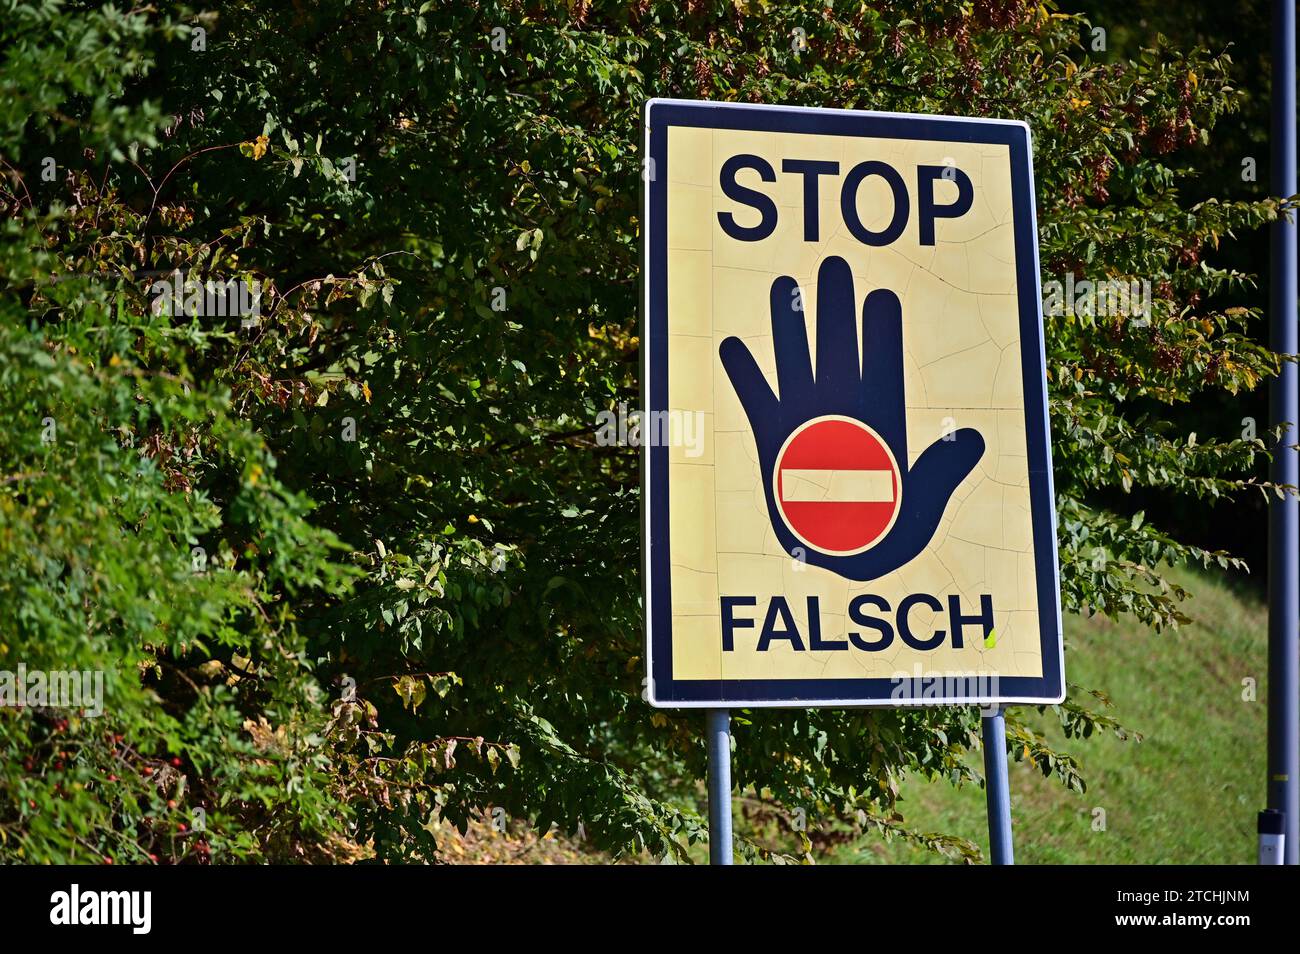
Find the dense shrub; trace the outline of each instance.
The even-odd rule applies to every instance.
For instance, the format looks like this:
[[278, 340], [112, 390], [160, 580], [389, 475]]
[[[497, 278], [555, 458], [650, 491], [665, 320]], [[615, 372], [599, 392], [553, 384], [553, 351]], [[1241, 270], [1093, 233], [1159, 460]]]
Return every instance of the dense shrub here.
[[[704, 832], [697, 801], [704, 765], [699, 714], [654, 712], [642, 701], [637, 451], [596, 444], [597, 413], [637, 398], [640, 104], [650, 95], [1020, 118], [1033, 128], [1044, 276], [1149, 280], [1155, 291], [1150, 323], [1070, 314], [1047, 323], [1065, 608], [1176, 624], [1182, 592], [1161, 579], [1166, 563], [1230, 560], [1180, 544], [1176, 533], [1090, 504], [1095, 489], [1145, 487], [1201, 498], [1238, 492], [1267, 435], [1183, 434], [1162, 423], [1162, 407], [1255, 388], [1275, 364], [1249, 337], [1252, 311], [1208, 307], [1249, 279], [1206, 266], [1202, 251], [1272, 217], [1274, 203], [1181, 202], [1171, 157], [1206, 147], [1214, 122], [1236, 102], [1220, 55], [1162, 49], [1125, 62], [1097, 62], [1079, 21], [1038, 3], [363, 3], [221, 2], [206, 11], [130, 12], [84, 3], [0, 3], [0, 150], [4, 204], [0, 305], [0, 606], [0, 668], [105, 670], [108, 680], [102, 717], [54, 709], [0, 709], [0, 858], [44, 861], [432, 859], [434, 813], [459, 825], [489, 805], [545, 828], [555, 821], [602, 849], [679, 856]], [[972, 845], [908, 832], [894, 802], [900, 778], [920, 772], [964, 781], [978, 714], [945, 710], [737, 712], [736, 781], [777, 811], [805, 810], [810, 830], [750, 850], [798, 857], [832, 829], [901, 832], [970, 858]], [[155, 281], [186, 277], [261, 284], [261, 317], [189, 317], [159, 302]], [[1078, 767], [1012, 713], [1011, 751], [1079, 789]], [[1071, 734], [1119, 728], [1078, 689], [1055, 712]]]

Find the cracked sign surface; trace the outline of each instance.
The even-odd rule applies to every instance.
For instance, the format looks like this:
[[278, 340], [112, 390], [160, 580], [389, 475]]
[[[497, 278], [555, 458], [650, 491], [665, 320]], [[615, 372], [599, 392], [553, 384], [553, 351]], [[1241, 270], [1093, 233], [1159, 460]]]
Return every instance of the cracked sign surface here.
[[1020, 122], [656, 100], [646, 106], [642, 444], [645, 509], [644, 567], [649, 700], [661, 706], [896, 705], [1061, 700], [1064, 677], [1029, 130]]

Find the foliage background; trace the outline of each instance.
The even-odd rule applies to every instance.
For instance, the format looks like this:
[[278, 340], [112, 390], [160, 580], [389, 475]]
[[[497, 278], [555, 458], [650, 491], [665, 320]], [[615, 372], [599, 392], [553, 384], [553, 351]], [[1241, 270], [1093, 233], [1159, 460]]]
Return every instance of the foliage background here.
[[[438, 824], [463, 826], [484, 810], [577, 833], [601, 850], [685, 859], [700, 837], [701, 724], [692, 713], [652, 712], [642, 701], [637, 450], [596, 445], [597, 413], [636, 398], [640, 106], [649, 95], [1023, 118], [1033, 129], [1044, 274], [1149, 279], [1157, 292], [1151, 326], [1081, 316], [1048, 320], [1049, 368], [1065, 607], [1166, 626], [1184, 619], [1166, 563], [1232, 564], [1230, 555], [1191, 546], [1126, 503], [1133, 488], [1194, 501], [1260, 490], [1251, 475], [1265, 440], [1192, 433], [1169, 407], [1212, 405], [1257, 387], [1276, 363], [1251, 337], [1259, 322], [1247, 276], [1207, 263], [1206, 253], [1275, 215], [1275, 201], [1184, 199], [1185, 156], [1209, 151], [1212, 127], [1240, 103], [1225, 56], [1198, 48], [1093, 56], [1081, 22], [1046, 3], [590, 3], [224, 2], [187, 10], [8, 0], [0, 4], [0, 145], [4, 209], [0, 304], [0, 600], [13, 624], [0, 637], [0, 667], [106, 669], [110, 674], [106, 716], [0, 708], [0, 859], [35, 861], [404, 861], [436, 859]], [[972, 860], [971, 842], [911, 831], [895, 800], [905, 776], [973, 780], [964, 754], [977, 744], [974, 710], [756, 712], [736, 713], [735, 783], [781, 820], [805, 812], [809, 830], [745, 843], [751, 858], [808, 859], [845, 832], [878, 831]], [[193, 277], [263, 282], [261, 325], [173, 315], [151, 308], [150, 283], [178, 269]], [[1012, 712], [1010, 751], [1076, 790], [1085, 784], [1076, 762]], [[1054, 714], [1069, 736], [1126, 731], [1105, 712], [1105, 697], [1075, 687]]]
[[[1175, 7], [1160, 3], [1107, 0], [1070, 0], [1061, 7], [1086, 16], [1083, 40], [1090, 46], [1093, 26], [1105, 28], [1107, 50], [1092, 55], [1105, 60], [1132, 58], [1145, 46], [1225, 51], [1228, 81], [1237, 92], [1236, 108], [1215, 123], [1211, 148], [1182, 150], [1164, 159], [1180, 176], [1180, 194], [1190, 203], [1212, 198], [1252, 199], [1267, 196], [1270, 177], [1269, 126], [1271, 15], [1268, 3], [1250, 2], [1231, 5], [1200, 5]], [[1204, 503], [1137, 486], [1128, 496], [1121, 491], [1098, 494], [1098, 500], [1118, 509], [1138, 507], [1162, 525], [1177, 526], [1181, 538], [1211, 549], [1228, 549], [1258, 572], [1231, 574], [1263, 596], [1267, 573], [1266, 498], [1254, 495]], [[1228, 435], [1241, 433], [1246, 418], [1261, 423], [1269, 418], [1267, 388], [1216, 399], [1212, 395], [1163, 412], [1184, 431]], [[1202, 250], [1206, 260], [1216, 266], [1250, 272], [1269, 260], [1269, 230], [1256, 229], [1238, 233], [1232, 241]], [[1211, 295], [1207, 300], [1218, 309], [1242, 304], [1263, 309], [1269, 304], [1266, 280], [1225, 295]], [[1261, 321], [1248, 330], [1256, 340], [1267, 342], [1268, 326]], [[1260, 458], [1252, 471], [1261, 480], [1267, 475], [1267, 460]], [[1254, 178], [1243, 172], [1246, 159], [1254, 166]]]

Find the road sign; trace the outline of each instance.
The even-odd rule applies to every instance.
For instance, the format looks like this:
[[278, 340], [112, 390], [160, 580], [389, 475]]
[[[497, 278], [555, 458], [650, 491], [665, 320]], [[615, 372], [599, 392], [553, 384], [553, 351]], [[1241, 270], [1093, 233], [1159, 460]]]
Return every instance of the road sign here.
[[1028, 127], [1018, 122], [653, 99], [645, 112], [644, 387], [645, 588], [650, 699], [655, 705], [703, 707], [1053, 702], [1063, 698], [1063, 661], [1035, 214]]
[[790, 434], [777, 458], [774, 492], [782, 518], [792, 533], [805, 545], [828, 555], [850, 555], [867, 550], [890, 530], [899, 512], [899, 469], [892, 452], [879, 434], [863, 422], [840, 416], [824, 416], [802, 424]]

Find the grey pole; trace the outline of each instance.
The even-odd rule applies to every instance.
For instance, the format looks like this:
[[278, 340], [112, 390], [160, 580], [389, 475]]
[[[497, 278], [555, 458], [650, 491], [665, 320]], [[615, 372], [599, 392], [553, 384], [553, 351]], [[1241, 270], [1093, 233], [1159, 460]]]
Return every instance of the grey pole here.
[[[1284, 861], [1293, 865], [1300, 861], [1297, 823], [1300, 819], [1300, 588], [1300, 514], [1295, 497], [1270, 498], [1269, 531], [1268, 808], [1282, 812]], [[1270, 191], [1274, 197], [1286, 198], [1296, 194], [1296, 139], [1295, 0], [1274, 0], [1272, 11], [1272, 102]], [[1297, 353], [1297, 227], [1294, 219], [1277, 221], [1271, 226], [1270, 345], [1279, 354]], [[1285, 363], [1270, 389], [1270, 415], [1272, 427], [1286, 425], [1274, 453], [1270, 475], [1273, 482], [1294, 486], [1300, 483], [1300, 460], [1290, 446], [1296, 443], [1298, 376], [1295, 364]]]
[[991, 862], [995, 865], [1014, 865], [1014, 853], [1010, 806], [1004, 711], [1000, 705], [993, 713], [982, 715], [982, 734], [985, 774], [985, 782]]
[[708, 780], [709, 843], [710, 863], [716, 865], [732, 865], [732, 824], [729, 711], [725, 709], [709, 709], [706, 713], [707, 750], [709, 763]]

